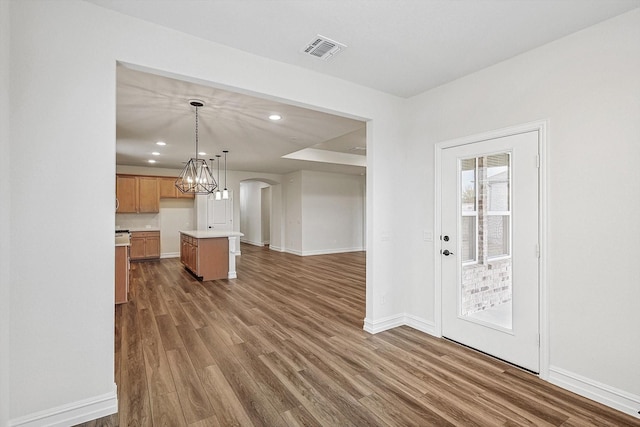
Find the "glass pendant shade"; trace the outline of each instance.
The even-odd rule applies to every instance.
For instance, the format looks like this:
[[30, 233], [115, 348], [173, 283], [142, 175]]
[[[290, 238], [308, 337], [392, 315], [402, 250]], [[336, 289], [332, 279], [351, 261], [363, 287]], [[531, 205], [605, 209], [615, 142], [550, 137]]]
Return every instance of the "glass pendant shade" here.
[[222, 200], [222, 192], [219, 190], [218, 189], [215, 193], [215, 200]]
[[175, 183], [175, 185], [182, 193], [205, 194], [213, 193], [217, 189], [217, 184], [208, 165], [204, 159], [191, 158], [188, 162]]
[[229, 199], [229, 194], [228, 189], [225, 188], [222, 193], [222, 199]]

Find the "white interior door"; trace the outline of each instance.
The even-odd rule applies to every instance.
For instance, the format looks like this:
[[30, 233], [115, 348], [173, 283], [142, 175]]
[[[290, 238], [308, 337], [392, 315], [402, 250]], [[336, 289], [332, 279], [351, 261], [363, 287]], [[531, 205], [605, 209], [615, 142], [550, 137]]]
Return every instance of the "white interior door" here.
[[539, 224], [538, 131], [533, 131], [444, 149], [442, 153], [441, 204], [442, 335], [446, 337], [535, 372], [539, 372]]
[[213, 194], [207, 195], [207, 228], [219, 231], [227, 231], [233, 230], [233, 192], [229, 190], [229, 199], [216, 200]]

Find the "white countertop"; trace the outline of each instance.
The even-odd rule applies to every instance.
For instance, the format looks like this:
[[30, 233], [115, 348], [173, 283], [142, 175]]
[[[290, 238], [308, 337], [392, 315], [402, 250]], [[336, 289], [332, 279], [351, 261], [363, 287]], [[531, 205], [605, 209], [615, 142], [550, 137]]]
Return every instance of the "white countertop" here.
[[228, 231], [206, 230], [180, 230], [179, 232], [188, 236], [200, 239], [212, 238], [233, 237], [240, 237], [245, 235], [241, 232], [233, 231]]
[[141, 227], [139, 228], [129, 228], [127, 229], [131, 232], [145, 232], [160, 231], [160, 228], [156, 227], [151, 227], [147, 228], [145, 227]]
[[115, 246], [130, 246], [130, 242], [129, 235], [127, 234], [120, 234], [115, 236]]

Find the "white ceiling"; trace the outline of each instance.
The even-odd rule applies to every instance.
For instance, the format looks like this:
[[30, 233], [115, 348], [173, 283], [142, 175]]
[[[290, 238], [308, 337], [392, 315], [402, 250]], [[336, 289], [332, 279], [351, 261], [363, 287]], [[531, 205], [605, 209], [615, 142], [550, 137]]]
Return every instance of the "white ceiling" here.
[[[104, 7], [251, 53], [330, 75], [401, 97], [410, 97], [640, 6], [639, 0], [223, 0], [85, 0]], [[350, 148], [364, 145], [363, 123], [312, 111], [218, 90], [196, 88], [187, 83], [148, 75], [137, 75], [131, 70], [119, 74], [118, 93], [118, 164], [143, 164], [152, 149], [136, 147], [161, 138], [191, 143], [190, 148], [182, 146], [167, 165], [174, 168], [178, 157], [185, 161], [187, 153], [193, 152], [193, 115], [184, 98], [210, 96], [212, 100], [200, 113], [211, 116], [203, 124], [213, 150], [230, 149], [229, 164], [231, 169], [281, 173], [299, 169], [326, 170], [350, 173], [362, 173], [361, 167], [279, 159], [284, 154], [319, 144], [316, 148], [341, 151], [356, 155]], [[299, 51], [319, 33], [348, 46], [328, 62], [303, 54]], [[285, 120], [276, 124], [262, 118], [272, 110], [284, 111]]]
[[[403, 97], [409, 97], [491, 65], [609, 18], [640, 6], [640, 0], [212, 0], [208, 1], [158, 0], [87, 0], [93, 3], [148, 21], [255, 54], [338, 77], [349, 81]], [[317, 33], [347, 45], [346, 49], [327, 63], [299, 52]]]
[[[215, 88], [138, 71], [120, 65], [117, 69], [116, 160], [117, 165], [150, 166], [180, 170], [186, 161], [195, 156], [195, 108], [188, 103], [190, 99], [201, 99], [205, 105], [198, 109], [198, 150], [207, 153], [200, 158], [210, 159], [228, 149], [228, 169], [283, 174], [303, 169], [338, 173], [361, 174], [365, 172], [366, 154], [366, 135], [364, 122]], [[292, 153], [299, 153], [296, 158], [313, 160], [296, 160], [281, 158]], [[276, 113], [283, 117], [278, 121], [269, 121], [269, 116]], [[157, 141], [165, 142], [166, 146], [155, 145]], [[150, 158], [156, 161], [152, 166], [147, 162]], [[299, 152], [311, 147], [313, 152]], [[161, 154], [154, 157], [153, 151]]]

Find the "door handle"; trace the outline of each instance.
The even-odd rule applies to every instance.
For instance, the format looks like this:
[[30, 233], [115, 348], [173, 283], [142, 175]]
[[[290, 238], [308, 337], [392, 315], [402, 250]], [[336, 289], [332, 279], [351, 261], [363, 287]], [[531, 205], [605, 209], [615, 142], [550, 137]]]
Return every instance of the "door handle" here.
[[453, 255], [454, 255], [454, 253], [449, 251], [450, 250], [445, 249], [444, 251], [441, 251], [441, 254], [446, 256]]

